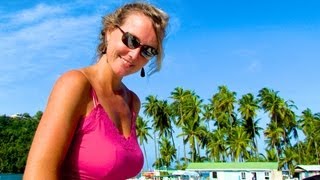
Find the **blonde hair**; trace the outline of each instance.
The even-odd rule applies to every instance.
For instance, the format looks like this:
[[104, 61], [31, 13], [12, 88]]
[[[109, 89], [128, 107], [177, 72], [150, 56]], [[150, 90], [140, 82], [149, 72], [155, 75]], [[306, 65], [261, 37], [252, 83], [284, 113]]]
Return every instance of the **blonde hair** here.
[[155, 72], [160, 70], [162, 62], [164, 56], [163, 47], [163, 40], [166, 34], [166, 29], [168, 22], [169, 18], [167, 14], [163, 11], [150, 4], [141, 2], [137, 2], [131, 3], [126, 4], [115, 11], [103, 17], [102, 24], [103, 26], [101, 32], [100, 38], [100, 42], [98, 46], [97, 51], [99, 58], [106, 53], [107, 45], [105, 41], [106, 31], [112, 29], [118, 25], [122, 25], [128, 16], [134, 13], [141, 13], [151, 19], [157, 37], [158, 49], [157, 47], [158, 54], [156, 58], [156, 62], [150, 64], [148, 74], [151, 74]]

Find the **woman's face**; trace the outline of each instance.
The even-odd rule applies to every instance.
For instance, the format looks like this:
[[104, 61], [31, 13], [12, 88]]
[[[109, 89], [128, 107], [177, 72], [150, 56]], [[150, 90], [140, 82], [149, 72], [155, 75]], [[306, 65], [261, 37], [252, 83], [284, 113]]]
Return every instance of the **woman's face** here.
[[123, 25], [115, 28], [108, 32], [107, 37], [107, 60], [113, 71], [113, 73], [120, 77], [135, 73], [145, 66], [149, 59], [145, 58], [141, 53], [141, 46], [134, 49], [129, 48], [122, 40], [123, 35], [127, 32], [129, 33], [138, 39], [141, 45], [147, 45], [154, 48], [157, 48], [157, 41], [156, 34], [153, 28], [151, 19], [144, 15], [135, 13], [128, 16]]

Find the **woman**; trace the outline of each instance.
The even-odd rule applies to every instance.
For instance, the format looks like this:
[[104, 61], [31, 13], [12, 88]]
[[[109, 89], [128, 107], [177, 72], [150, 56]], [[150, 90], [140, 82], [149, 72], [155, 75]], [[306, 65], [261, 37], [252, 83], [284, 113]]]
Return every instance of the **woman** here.
[[49, 98], [48, 103], [38, 127], [30, 150], [24, 175], [24, 179], [101, 179], [120, 180], [136, 176], [140, 171], [143, 165], [143, 156], [136, 137], [135, 121], [140, 109], [140, 101], [136, 94], [129, 90], [122, 82], [123, 77], [140, 71], [144, 77], [144, 67], [150, 59], [156, 56], [156, 62], [151, 70], [159, 70], [163, 53], [162, 45], [168, 20], [168, 16], [162, 11], [149, 4], [142, 3], [127, 4], [103, 18], [103, 27], [98, 48], [99, 57], [96, 64], [80, 69], [67, 72], [60, 77], [54, 86]]

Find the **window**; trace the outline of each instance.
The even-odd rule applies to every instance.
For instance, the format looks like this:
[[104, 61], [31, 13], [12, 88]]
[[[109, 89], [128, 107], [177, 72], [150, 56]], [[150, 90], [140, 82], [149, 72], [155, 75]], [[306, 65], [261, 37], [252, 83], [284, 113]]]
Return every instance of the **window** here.
[[256, 176], [256, 172], [252, 172], [252, 176], [251, 179], [253, 180], [257, 180]]
[[213, 171], [212, 172], [212, 178], [217, 178], [217, 172]]
[[265, 179], [268, 180], [270, 179], [270, 175], [269, 172], [265, 172]]
[[245, 172], [241, 172], [241, 179], [244, 180], [246, 179], [246, 173]]

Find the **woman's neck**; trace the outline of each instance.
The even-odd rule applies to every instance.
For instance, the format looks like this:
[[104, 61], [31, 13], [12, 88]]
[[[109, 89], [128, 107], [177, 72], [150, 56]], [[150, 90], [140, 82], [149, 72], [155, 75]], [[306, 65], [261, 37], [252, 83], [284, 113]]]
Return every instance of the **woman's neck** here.
[[108, 63], [105, 57], [107, 56], [103, 56], [96, 64], [92, 66], [93, 73], [94, 77], [93, 81], [95, 81], [97, 86], [99, 86], [98, 88], [104, 92], [107, 91], [105, 92], [116, 94], [123, 92], [125, 88], [122, 82], [122, 78], [117, 77], [114, 73], [111, 67]]

